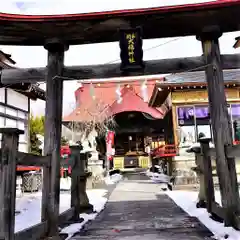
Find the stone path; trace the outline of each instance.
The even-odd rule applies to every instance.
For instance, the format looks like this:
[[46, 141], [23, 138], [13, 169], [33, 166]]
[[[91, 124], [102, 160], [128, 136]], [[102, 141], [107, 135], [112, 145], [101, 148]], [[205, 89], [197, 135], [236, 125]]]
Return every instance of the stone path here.
[[87, 224], [82, 231], [72, 238], [72, 240], [146, 240], [210, 240], [212, 235], [196, 218], [190, 216], [181, 209], [165, 194], [161, 191], [159, 186], [150, 182], [145, 176], [142, 176], [133, 174], [119, 184], [112, 193], [104, 211], [98, 215], [94, 221]]

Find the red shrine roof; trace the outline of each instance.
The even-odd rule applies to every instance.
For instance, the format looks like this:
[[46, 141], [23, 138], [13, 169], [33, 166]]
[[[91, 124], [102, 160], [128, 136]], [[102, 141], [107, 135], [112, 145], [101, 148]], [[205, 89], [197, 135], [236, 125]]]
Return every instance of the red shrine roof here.
[[[76, 121], [80, 122], [87, 121], [92, 121], [95, 115], [99, 121], [101, 121], [108, 117], [113, 116], [119, 113], [129, 111], [136, 111], [143, 112], [148, 114], [152, 117], [156, 119], [162, 119], [165, 114], [165, 110], [161, 108], [154, 108], [148, 106], [148, 102], [144, 102], [144, 101], [141, 95], [141, 83], [137, 82], [133, 82], [131, 85], [126, 84], [121, 88], [122, 96], [122, 100], [121, 104], [117, 103], [117, 97], [116, 90], [117, 88], [116, 83], [105, 82], [100, 84], [94, 84], [94, 95], [95, 97], [94, 100], [90, 93], [91, 89], [91, 83], [84, 83], [81, 88], [78, 88], [75, 92], [76, 102], [79, 107], [63, 119], [64, 122], [69, 122]], [[151, 80], [147, 82], [148, 97], [150, 100], [156, 81], [157, 80]]]

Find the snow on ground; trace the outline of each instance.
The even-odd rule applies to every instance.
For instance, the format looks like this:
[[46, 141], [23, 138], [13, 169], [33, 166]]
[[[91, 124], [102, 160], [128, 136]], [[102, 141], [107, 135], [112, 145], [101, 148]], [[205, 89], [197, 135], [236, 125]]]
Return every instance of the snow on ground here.
[[[15, 232], [23, 230], [27, 228], [35, 225], [39, 223], [41, 218], [41, 203], [42, 195], [41, 191], [36, 193], [25, 193], [22, 195], [18, 194], [19, 197], [16, 198], [16, 211], [17, 213], [15, 217]], [[89, 198], [90, 203], [94, 206], [96, 213], [90, 214], [81, 214], [80, 217], [84, 218], [84, 222], [80, 223], [73, 224], [61, 230], [62, 233], [68, 233], [70, 238], [74, 233], [79, 231], [86, 222], [95, 218], [100, 211], [102, 211], [107, 201], [106, 195], [108, 190], [102, 189], [93, 189], [91, 190], [87, 190], [87, 194]], [[64, 212], [70, 208], [71, 195], [69, 191], [68, 191], [71, 187], [71, 179], [61, 180], [60, 186], [61, 190], [66, 190], [61, 192], [60, 197], [60, 213]], [[110, 185], [119, 182], [123, 177], [119, 174], [114, 174], [113, 176], [107, 177], [105, 181], [107, 185]]]
[[89, 199], [90, 203], [94, 206], [94, 211], [95, 209], [96, 213], [88, 214], [84, 213], [79, 215], [85, 220], [83, 222], [79, 223], [72, 224], [66, 227], [61, 230], [61, 233], [66, 233], [68, 234], [68, 238], [66, 240], [70, 239], [75, 233], [80, 231], [84, 224], [85, 224], [90, 220], [92, 220], [96, 218], [97, 214], [103, 210], [105, 205], [108, 199], [103, 196], [106, 195], [107, 191], [102, 189], [97, 189], [95, 190], [91, 190], [87, 192], [88, 194]]
[[[198, 197], [198, 192], [190, 191], [168, 191], [167, 193], [175, 202], [178, 206], [179, 206], [191, 216], [197, 217], [214, 235], [213, 239], [220, 240], [226, 239], [231, 240], [240, 240], [240, 231], [236, 231], [236, 230], [230, 227], [224, 227], [224, 224], [215, 221], [210, 218], [208, 213], [207, 213], [206, 209], [196, 208], [196, 205]], [[161, 183], [168, 183], [170, 179], [169, 176], [166, 175], [162, 173], [154, 173], [147, 170], [145, 173], [151, 180], [152, 181], [158, 184]], [[215, 196], [216, 202], [220, 204], [221, 206], [221, 198], [220, 193], [219, 191], [215, 191]]]
[[[170, 191], [166, 193], [175, 201], [175, 203], [179, 206], [191, 216], [197, 217], [211, 232], [215, 235], [213, 239], [220, 240], [226, 239], [231, 240], [240, 240], [240, 231], [237, 231], [230, 227], [224, 227], [224, 224], [215, 221], [210, 218], [208, 213], [207, 213], [206, 209], [196, 208], [196, 205], [198, 196], [198, 192], [184, 191]], [[215, 191], [215, 194], [216, 200], [219, 204], [221, 202], [220, 193], [219, 191]], [[224, 238], [227, 236], [228, 234], [228, 238]]]
[[110, 176], [108, 176], [105, 178], [105, 182], [107, 185], [111, 185], [116, 183], [120, 181], [121, 179], [122, 181], [123, 176], [120, 174], [114, 174]]
[[[66, 240], [70, 239], [74, 234], [75, 233], [80, 231], [81, 229], [88, 221], [93, 220], [96, 218], [97, 214], [103, 210], [105, 205], [107, 201], [107, 199], [103, 197], [97, 197], [96, 196], [96, 192], [98, 196], [100, 195], [103, 196], [102, 194], [106, 194], [108, 192], [102, 192], [102, 190], [94, 190], [92, 191], [88, 191], [88, 195], [90, 202], [94, 207], [94, 209], [96, 212], [97, 213], [87, 214], [80, 214], [80, 218], [81, 217], [85, 220], [81, 223], [78, 223], [72, 224], [68, 226], [61, 230], [61, 233], [66, 233], [68, 234], [68, 238]], [[116, 184], [118, 182], [122, 179], [122, 175], [120, 174], [114, 174], [111, 176], [107, 176], [105, 179], [105, 183], [108, 185]]]
[[[16, 199], [16, 211], [20, 213], [15, 216], [15, 232], [17, 232], [25, 229], [26, 228], [33, 226], [39, 223], [41, 218], [41, 202], [42, 196], [41, 192], [36, 192], [38, 193], [26, 194], [26, 193], [21, 197]], [[107, 200], [104, 196], [106, 195], [107, 191], [103, 189], [97, 189], [95, 190], [88, 190], [87, 192], [89, 199], [90, 203], [94, 206], [94, 210], [98, 212], [101, 211], [105, 204]], [[60, 213], [64, 212], [70, 208], [70, 202], [71, 196], [69, 192], [61, 192], [60, 197]]]
[[147, 170], [146, 173], [147, 176], [153, 181], [157, 183], [169, 183], [170, 179], [170, 177], [169, 176], [162, 173], [151, 172], [150, 170]]

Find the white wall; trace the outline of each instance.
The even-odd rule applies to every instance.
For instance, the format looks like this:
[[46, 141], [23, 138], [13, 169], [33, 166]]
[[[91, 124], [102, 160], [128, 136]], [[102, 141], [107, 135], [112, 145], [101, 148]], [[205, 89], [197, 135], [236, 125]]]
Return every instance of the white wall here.
[[[28, 151], [28, 135], [29, 137], [28, 128], [28, 114], [26, 111], [28, 111], [28, 97], [25, 96], [11, 89], [7, 89], [7, 103], [5, 103], [10, 106], [7, 106], [0, 106], [0, 113], [2, 113], [11, 116], [15, 118], [20, 118], [25, 120], [27, 121], [12, 119], [9, 117], [1, 117], [0, 115], [0, 128], [2, 127], [17, 128], [23, 130], [24, 130], [24, 134], [19, 136], [19, 151], [26, 152]], [[5, 92], [4, 88], [0, 88], [0, 102], [4, 103], [5, 99]], [[13, 106], [17, 108], [19, 108], [19, 110], [14, 109], [10, 107], [11, 106]], [[21, 109], [25, 111], [26, 112], [21, 111]], [[0, 138], [1, 140], [1, 135]]]
[[5, 102], [5, 88], [0, 88], [0, 102]]
[[7, 89], [7, 104], [10, 105], [14, 106], [18, 108], [22, 109], [26, 111], [28, 111], [28, 97], [25, 96], [11, 89]]

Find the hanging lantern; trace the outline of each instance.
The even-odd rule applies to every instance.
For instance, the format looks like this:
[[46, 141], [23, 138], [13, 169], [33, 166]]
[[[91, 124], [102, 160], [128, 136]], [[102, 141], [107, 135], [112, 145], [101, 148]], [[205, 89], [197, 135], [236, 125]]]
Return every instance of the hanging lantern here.
[[91, 82], [90, 87], [90, 96], [91, 96], [94, 101], [96, 97], [95, 95], [95, 91], [94, 86]]
[[142, 83], [141, 88], [142, 95], [144, 102], [148, 102], [148, 92], [147, 85], [147, 81], [146, 80]]
[[116, 90], [117, 98], [117, 102], [119, 105], [122, 101], [123, 100], [122, 96], [121, 87], [119, 83]]

